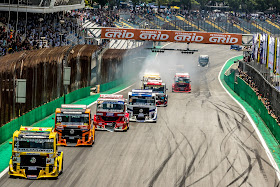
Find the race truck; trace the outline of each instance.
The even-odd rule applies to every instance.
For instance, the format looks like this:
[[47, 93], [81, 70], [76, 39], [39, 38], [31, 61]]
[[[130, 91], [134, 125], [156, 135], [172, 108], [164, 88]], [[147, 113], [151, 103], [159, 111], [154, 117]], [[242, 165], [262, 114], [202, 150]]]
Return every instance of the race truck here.
[[176, 73], [174, 79], [174, 84], [172, 84], [172, 92], [191, 92], [191, 90], [190, 77], [188, 73]]
[[91, 110], [87, 109], [86, 105], [62, 104], [61, 108], [57, 108], [55, 114], [55, 132], [57, 132], [58, 136], [58, 145], [69, 146], [91, 146], [94, 144], [95, 138], [95, 128], [93, 122], [93, 120], [91, 120]]
[[97, 130], [118, 131], [127, 131], [129, 128], [129, 115], [126, 110], [126, 105], [125, 100], [122, 95], [105, 94], [101, 94], [99, 99], [97, 101], [96, 111], [96, 115], [94, 117], [94, 121], [95, 127]]
[[57, 178], [63, 171], [63, 152], [57, 150], [57, 133], [53, 131], [53, 128], [33, 127], [26, 127], [22, 126], [19, 130], [15, 131], [13, 135], [12, 148], [12, 155], [9, 162], [9, 172], [8, 172], [11, 177], [20, 177], [29, 179], [50, 178]]
[[198, 66], [204, 67], [207, 66], [208, 68], [209, 64], [209, 56], [207, 55], [200, 55], [199, 58], [198, 62], [199, 62]]
[[160, 73], [145, 73], [142, 79], [142, 88], [146, 82], [147, 83], [149, 80], [161, 80], [161, 78], [159, 74]]
[[156, 106], [167, 106], [168, 98], [168, 94], [167, 96], [166, 90], [169, 90], [166, 87], [165, 83], [162, 82], [162, 80], [150, 80], [146, 83], [144, 83], [144, 90], [152, 90], [156, 95]]
[[157, 115], [156, 98], [156, 94], [151, 90], [131, 90], [133, 91], [128, 93], [128, 99], [129, 99], [127, 108], [129, 115], [129, 119], [130, 121], [139, 122], [156, 122], [157, 120]]

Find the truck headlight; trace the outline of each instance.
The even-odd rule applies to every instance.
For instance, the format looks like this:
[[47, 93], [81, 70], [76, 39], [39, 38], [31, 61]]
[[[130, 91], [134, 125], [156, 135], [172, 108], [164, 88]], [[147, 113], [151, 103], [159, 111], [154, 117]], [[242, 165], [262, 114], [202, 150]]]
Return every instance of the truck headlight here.
[[59, 130], [64, 130], [64, 129], [63, 125], [56, 125], [56, 129]]
[[12, 157], [12, 162], [15, 163], [20, 163], [20, 157]]
[[46, 158], [46, 163], [49, 164], [54, 164], [54, 158]]

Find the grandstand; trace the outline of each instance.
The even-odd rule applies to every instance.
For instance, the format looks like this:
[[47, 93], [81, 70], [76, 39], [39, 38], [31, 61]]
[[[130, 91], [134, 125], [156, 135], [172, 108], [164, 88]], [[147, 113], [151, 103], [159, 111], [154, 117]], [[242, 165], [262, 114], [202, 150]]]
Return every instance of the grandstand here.
[[85, 6], [84, 0], [21, 0], [23, 1], [15, 0], [0, 0], [0, 11], [24, 12], [37, 13], [49, 13], [65, 11], [79, 9], [84, 8]]

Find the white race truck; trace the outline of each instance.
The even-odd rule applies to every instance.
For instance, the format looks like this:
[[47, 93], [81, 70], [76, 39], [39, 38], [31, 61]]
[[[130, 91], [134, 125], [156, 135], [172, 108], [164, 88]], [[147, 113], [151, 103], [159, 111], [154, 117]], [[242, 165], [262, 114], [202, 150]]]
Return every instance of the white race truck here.
[[151, 90], [131, 90], [133, 91], [128, 93], [128, 101], [127, 110], [129, 114], [129, 121], [136, 122], [156, 122], [157, 120], [157, 115], [156, 98], [156, 94]]

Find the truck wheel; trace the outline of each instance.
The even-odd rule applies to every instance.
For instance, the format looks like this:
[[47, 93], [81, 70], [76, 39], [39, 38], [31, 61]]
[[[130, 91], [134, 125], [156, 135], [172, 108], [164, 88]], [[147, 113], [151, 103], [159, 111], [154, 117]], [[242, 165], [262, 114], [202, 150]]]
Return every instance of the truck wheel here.
[[63, 157], [62, 159], [62, 163], [61, 170], [59, 174], [60, 176], [63, 172]]

